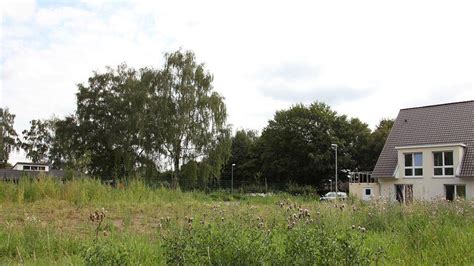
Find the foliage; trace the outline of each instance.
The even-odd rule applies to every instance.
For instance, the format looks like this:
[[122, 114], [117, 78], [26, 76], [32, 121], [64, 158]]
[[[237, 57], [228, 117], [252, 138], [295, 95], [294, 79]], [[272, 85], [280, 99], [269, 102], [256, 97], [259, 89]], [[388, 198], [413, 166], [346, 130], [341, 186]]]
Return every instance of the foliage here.
[[8, 108], [0, 108], [0, 168], [6, 167], [8, 162], [9, 156], [11, 151], [18, 149], [18, 145], [16, 140], [17, 134], [14, 128], [14, 123], [15, 115], [11, 113]]
[[162, 69], [157, 72], [157, 82], [151, 97], [153, 103], [158, 103], [160, 111], [163, 112], [159, 133], [163, 141], [165, 153], [173, 163], [174, 171], [174, 183], [178, 182], [178, 175], [182, 162], [204, 157], [210, 153], [213, 144], [221, 134], [226, 135], [226, 110], [223, 97], [213, 90], [212, 84], [213, 76], [205, 69], [204, 64], [196, 63], [194, 52], [189, 51], [183, 52], [179, 50], [165, 55], [165, 63]]
[[31, 120], [31, 129], [23, 131], [22, 147], [33, 161], [49, 161], [56, 168], [73, 170], [104, 178], [142, 176], [147, 178], [158, 177], [160, 168], [167, 165], [165, 160], [171, 161], [174, 168], [173, 184], [176, 184], [181, 165], [194, 161], [199, 163], [199, 179], [202, 184], [213, 178], [219, 178], [221, 170], [228, 158], [230, 146], [230, 129], [226, 124], [226, 110], [223, 97], [213, 90], [212, 82], [213, 76], [205, 69], [204, 64], [195, 63], [195, 55], [190, 51], [178, 51], [165, 55], [165, 65], [160, 69], [145, 68], [136, 70], [123, 64], [114, 69], [108, 67], [104, 73], [94, 72], [87, 83], [78, 84], [76, 113], [63, 119], [45, 120]]
[[26, 152], [26, 157], [30, 159], [34, 162], [47, 162], [50, 157], [50, 148], [54, 139], [54, 120], [30, 120], [30, 129], [22, 131], [22, 140], [20, 140], [20, 145], [22, 149]]
[[[42, 180], [21, 181], [19, 185], [0, 183], [0, 214], [2, 218], [0, 230], [0, 264], [75, 264], [108, 265], [205, 264], [286, 265], [290, 264], [341, 265], [393, 264], [398, 265], [437, 265], [442, 264], [471, 265], [474, 261], [472, 242], [474, 238], [474, 204], [468, 201], [449, 202], [445, 201], [421, 202], [405, 205], [385, 201], [361, 202], [356, 201], [336, 202], [320, 202], [313, 196], [298, 197], [287, 194], [276, 194], [263, 197], [240, 194], [186, 192], [161, 188], [152, 190], [139, 181], [131, 181], [124, 189], [113, 189], [94, 180], [78, 179], [64, 183], [47, 178]], [[107, 217], [100, 228], [100, 236], [96, 242], [97, 224], [89, 221], [90, 214], [103, 208], [107, 209]], [[18, 202], [14, 195], [21, 192], [24, 200]]]
[[113, 242], [108, 239], [102, 241], [96, 242], [90, 247], [85, 250], [82, 255], [84, 259], [84, 263], [87, 265], [134, 265], [127, 246], [119, 244]]
[[259, 138], [256, 131], [241, 129], [243, 130], [237, 130], [231, 141], [231, 151], [229, 159], [223, 170], [223, 179], [230, 180], [231, 176], [232, 164], [235, 164], [234, 169], [234, 180], [237, 181], [251, 182], [258, 183], [261, 178], [260, 167], [256, 145]]
[[[287, 183], [291, 181], [301, 184], [307, 184], [320, 185], [324, 179], [333, 176], [334, 170], [334, 152], [331, 148], [332, 143], [338, 144], [338, 157], [339, 169], [352, 169], [355, 164], [354, 156], [359, 147], [363, 145], [369, 131], [366, 125], [357, 120], [349, 120], [344, 116], [340, 116], [326, 104], [317, 102], [308, 106], [296, 105], [288, 110], [277, 112], [274, 118], [263, 131], [259, 142], [261, 153], [262, 174], [270, 180]], [[360, 133], [354, 137], [353, 132]]]
[[394, 119], [382, 119], [376, 127], [376, 129], [371, 133], [367, 147], [367, 153], [370, 157], [367, 163], [373, 167], [366, 169], [373, 169], [382, 150], [384, 146], [385, 142], [389, 135], [394, 123]]
[[[328, 179], [334, 179], [334, 151], [330, 144], [338, 144], [338, 175], [341, 181], [347, 179], [347, 171], [368, 171], [372, 170], [391, 127], [390, 120], [383, 120], [374, 132], [371, 132], [367, 125], [356, 118], [349, 118], [345, 115], [339, 115], [324, 103], [316, 102], [307, 106], [303, 105], [296, 105], [287, 110], [278, 111], [263, 131], [261, 136], [256, 143], [254, 151], [262, 175], [272, 182], [307, 184], [315, 185], [321, 187]], [[254, 165], [255, 159], [246, 160]], [[254, 175], [259, 172], [254, 169]]]
[[147, 146], [145, 123], [149, 117], [146, 107], [147, 101], [146, 97], [148, 84], [143, 83], [149, 80], [141, 78], [149, 74], [149, 70], [145, 69], [137, 71], [122, 64], [115, 70], [110, 68], [104, 73], [96, 73], [88, 80], [88, 84], [78, 84], [79, 90], [77, 94], [77, 108], [76, 112], [79, 136], [77, 138], [80, 142], [72, 147], [79, 150], [78, 154], [82, 154], [86, 151], [90, 152], [91, 157], [88, 169], [90, 173], [104, 177], [119, 176], [131, 176], [134, 172], [136, 165], [150, 162], [152, 154], [146, 153], [152, 149]]

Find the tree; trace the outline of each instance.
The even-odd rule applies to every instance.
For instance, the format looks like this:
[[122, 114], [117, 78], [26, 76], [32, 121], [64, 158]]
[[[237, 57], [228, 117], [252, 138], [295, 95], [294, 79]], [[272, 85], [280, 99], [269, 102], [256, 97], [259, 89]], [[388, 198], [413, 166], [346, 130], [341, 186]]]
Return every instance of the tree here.
[[147, 146], [146, 130], [145, 123], [149, 118], [146, 113], [148, 84], [149, 80], [141, 77], [150, 76], [150, 71], [146, 69], [137, 71], [123, 64], [115, 69], [107, 68], [107, 72], [102, 74], [96, 73], [88, 80], [88, 84], [78, 84], [79, 92], [77, 93], [76, 130], [79, 134], [65, 130], [64, 134], [74, 134], [76, 138], [76, 143], [71, 143], [77, 151], [76, 155], [88, 153], [91, 155], [88, 172], [92, 174], [110, 178], [112, 176], [131, 176], [138, 166], [151, 162], [150, 156], [151, 147]]
[[392, 128], [394, 124], [394, 120], [385, 118], [380, 121], [375, 130], [371, 133], [368, 144], [367, 152], [370, 156], [368, 159], [368, 164], [366, 169], [371, 170], [375, 167], [375, 165], [389, 135]]
[[231, 146], [230, 129], [225, 129], [213, 140], [212, 144], [208, 146], [210, 148], [206, 152], [207, 155], [201, 160], [199, 162], [195, 160], [189, 160], [181, 166], [179, 183], [182, 188], [195, 188], [197, 187], [206, 188], [211, 181], [216, 181], [220, 178], [222, 170], [225, 165], [229, 160], [228, 159], [230, 154], [229, 151]]
[[231, 154], [227, 164], [224, 168], [223, 178], [230, 179], [231, 177], [232, 164], [236, 164], [234, 168], [234, 181], [257, 182], [261, 180], [257, 180], [260, 167], [259, 168], [258, 156], [256, 152], [256, 144], [259, 138], [256, 131], [250, 130], [242, 130], [237, 131], [232, 139], [231, 150]]
[[[348, 119], [344, 114], [338, 117], [335, 130], [335, 136], [338, 142], [338, 159], [341, 166], [348, 170], [368, 170], [370, 166], [370, 159], [372, 155], [368, 149], [368, 144], [371, 132], [367, 124], [362, 122], [357, 118], [352, 118]], [[346, 175], [342, 175], [342, 179], [343, 181]]]
[[90, 151], [84, 148], [82, 141], [84, 140], [84, 135], [79, 127], [77, 118], [74, 115], [66, 116], [64, 119], [54, 119], [54, 137], [50, 149], [50, 162], [55, 169], [62, 169], [66, 168], [78, 171], [82, 173], [88, 173], [91, 155]]
[[14, 128], [14, 123], [15, 115], [10, 113], [8, 108], [0, 108], [0, 168], [6, 168], [8, 163], [9, 156], [12, 150], [18, 149], [18, 144], [16, 140], [17, 134]]
[[26, 157], [31, 159], [34, 162], [48, 162], [50, 157], [50, 148], [54, 139], [54, 120], [30, 120], [30, 129], [22, 131], [22, 140], [20, 140], [20, 145], [22, 149], [26, 152]]
[[[362, 164], [363, 158], [359, 158], [359, 153], [366, 145], [370, 132], [366, 124], [357, 119], [349, 119], [344, 115], [339, 115], [327, 105], [317, 102], [307, 106], [299, 104], [292, 107], [288, 110], [278, 111], [263, 132], [258, 143], [260, 154], [261, 173], [272, 182], [292, 183], [321, 185], [324, 179], [334, 176], [334, 152], [331, 148], [332, 143], [338, 144], [338, 169], [353, 169]], [[344, 180], [344, 175], [339, 176]]]
[[226, 110], [223, 97], [213, 90], [212, 82], [214, 77], [205, 69], [204, 64], [196, 63], [194, 52], [188, 51], [184, 52], [180, 50], [165, 55], [165, 63], [163, 69], [158, 71], [153, 93], [151, 95], [151, 103], [155, 105], [154, 109], [161, 113], [160, 119], [159, 138], [163, 140], [163, 147], [166, 155], [172, 162], [174, 169], [173, 186], [177, 186], [180, 165], [184, 162], [205, 156], [206, 151], [210, 151], [213, 143], [217, 143], [217, 140], [226, 128]]

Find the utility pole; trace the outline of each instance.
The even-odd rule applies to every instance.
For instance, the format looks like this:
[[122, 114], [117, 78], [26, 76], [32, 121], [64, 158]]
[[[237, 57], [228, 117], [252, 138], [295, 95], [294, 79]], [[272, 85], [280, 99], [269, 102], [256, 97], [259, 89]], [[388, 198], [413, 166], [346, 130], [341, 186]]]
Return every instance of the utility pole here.
[[233, 193], [233, 174], [234, 166], [237, 164], [233, 163], [232, 165], [231, 176], [231, 193]]
[[331, 146], [335, 151], [335, 184], [336, 200], [338, 197], [338, 175], [337, 158], [338, 154], [337, 153], [338, 145], [336, 144], [331, 144]]

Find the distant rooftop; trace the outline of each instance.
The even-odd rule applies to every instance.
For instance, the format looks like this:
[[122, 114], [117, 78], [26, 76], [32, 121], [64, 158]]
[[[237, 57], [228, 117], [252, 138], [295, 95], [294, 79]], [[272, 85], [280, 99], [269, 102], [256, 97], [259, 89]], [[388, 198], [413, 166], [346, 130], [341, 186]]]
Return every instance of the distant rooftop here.
[[18, 164], [22, 164], [23, 166], [23, 164], [36, 165], [49, 165], [49, 163], [41, 163], [27, 162], [18, 162], [14, 165]]

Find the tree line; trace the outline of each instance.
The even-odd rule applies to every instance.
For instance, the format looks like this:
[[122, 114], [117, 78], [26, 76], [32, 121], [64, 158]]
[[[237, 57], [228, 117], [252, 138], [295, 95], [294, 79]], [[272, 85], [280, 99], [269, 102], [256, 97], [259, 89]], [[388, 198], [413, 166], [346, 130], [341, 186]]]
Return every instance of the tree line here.
[[338, 144], [339, 157], [338, 161], [341, 171], [348, 169], [372, 170], [394, 121], [383, 119], [374, 131], [358, 119], [339, 114], [324, 103], [318, 102], [308, 105], [297, 104], [286, 110], [277, 111], [274, 117], [260, 134], [251, 130], [237, 130], [233, 136], [231, 128], [227, 123], [227, 115], [224, 98], [215, 91], [212, 84], [213, 76], [202, 63], [198, 63], [193, 52], [180, 50], [165, 54], [163, 67], [157, 69], [151, 68], [134, 69], [123, 64], [114, 69], [108, 67], [104, 73], [94, 72], [85, 84], [78, 84], [76, 112], [65, 117], [30, 121], [30, 127], [17, 134], [13, 128], [15, 116], [6, 108], [0, 108], [0, 167], [7, 167], [9, 154], [14, 150], [23, 149], [27, 157], [34, 162], [49, 162], [55, 169], [69, 169], [105, 179], [138, 176], [149, 179], [167, 176], [174, 187], [184, 182], [198, 186], [202, 186], [220, 179], [229, 179], [234, 164], [234, 179], [249, 182], [260, 182], [264, 179], [274, 182], [320, 185], [329, 177], [334, 175], [334, 153], [331, 149], [331, 143]]

